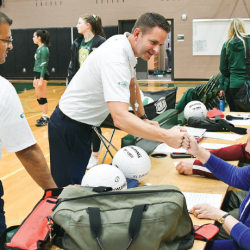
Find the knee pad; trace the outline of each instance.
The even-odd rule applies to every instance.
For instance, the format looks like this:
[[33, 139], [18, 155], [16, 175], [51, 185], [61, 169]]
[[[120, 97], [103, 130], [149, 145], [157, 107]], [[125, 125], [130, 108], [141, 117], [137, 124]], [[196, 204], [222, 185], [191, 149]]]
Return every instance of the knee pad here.
[[40, 98], [40, 104], [43, 105], [47, 103], [47, 98]]
[[41, 99], [37, 99], [37, 100], [39, 104], [40, 105], [41, 105], [40, 100]]

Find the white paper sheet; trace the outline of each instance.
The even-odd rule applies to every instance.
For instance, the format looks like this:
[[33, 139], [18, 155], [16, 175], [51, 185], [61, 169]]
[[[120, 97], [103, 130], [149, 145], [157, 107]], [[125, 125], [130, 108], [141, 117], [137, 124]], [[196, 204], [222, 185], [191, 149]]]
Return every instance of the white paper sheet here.
[[206, 131], [206, 129], [195, 128], [191, 127], [185, 127], [186, 130], [187, 128], [187, 133], [194, 136], [194, 137], [199, 138], [203, 137], [203, 135]]
[[233, 134], [224, 133], [210, 132], [209, 132], [205, 132], [204, 135], [204, 137], [209, 138], [221, 139], [226, 140], [230, 140], [237, 141], [235, 140], [239, 139], [243, 137], [243, 135]]
[[210, 205], [219, 209], [221, 204], [222, 199], [222, 195], [220, 194], [215, 194], [201, 193], [197, 193], [183, 192], [184, 195], [186, 199], [187, 205], [188, 210], [189, 210], [195, 205], [203, 203], [206, 203]]
[[250, 125], [250, 120], [232, 120], [230, 121], [226, 120], [229, 122], [234, 125], [245, 126]]
[[206, 149], [220, 149], [226, 147], [231, 146], [231, 144], [222, 144], [208, 143], [203, 143], [199, 145], [203, 147]]
[[182, 148], [176, 149], [171, 147], [164, 143], [163, 143], [159, 145], [158, 145], [154, 151], [156, 153], [171, 153], [176, 152], [185, 153], [186, 151], [186, 150]]

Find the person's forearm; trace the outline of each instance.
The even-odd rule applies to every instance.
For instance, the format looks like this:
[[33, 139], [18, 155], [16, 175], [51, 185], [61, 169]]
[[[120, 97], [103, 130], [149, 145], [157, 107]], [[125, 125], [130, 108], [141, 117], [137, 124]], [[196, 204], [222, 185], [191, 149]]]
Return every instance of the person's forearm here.
[[204, 148], [200, 147], [199, 146], [199, 150], [193, 155], [200, 160], [202, 164], [205, 164], [208, 160], [210, 156], [210, 152], [205, 150]]
[[[224, 230], [228, 233], [229, 236], [230, 234], [232, 229], [235, 225], [236, 224], [240, 222], [232, 216], [230, 215], [226, 217], [224, 222], [223, 225]], [[214, 219], [217, 221], [225, 215], [228, 213], [226, 212], [221, 210], [217, 210], [219, 211], [217, 212]]]
[[27, 171], [34, 180], [40, 187], [44, 189], [55, 188], [57, 187], [50, 173], [46, 162], [40, 147], [36, 144], [32, 146], [20, 151], [16, 152], [16, 154], [19, 159]]
[[[244, 144], [242, 144], [232, 145], [224, 148], [212, 150], [209, 152], [214, 155], [223, 160], [228, 161], [235, 160], [239, 160], [243, 162], [249, 162], [250, 160], [250, 155], [246, 153], [245, 151], [246, 143]], [[203, 166], [206, 170], [206, 167], [199, 161], [201, 160], [196, 159], [193, 165], [197, 165], [202, 167], [199, 169], [193, 168], [193, 174], [198, 175], [203, 175], [209, 177], [218, 179], [213, 174], [202, 170], [202, 168]], [[249, 155], [249, 159], [246, 157]]]
[[114, 121], [115, 126], [128, 133], [133, 135], [137, 137], [143, 138], [155, 141], [164, 142], [166, 141], [169, 136], [170, 138], [170, 136], [167, 130], [162, 129], [159, 127], [153, 126], [145, 122], [139, 118], [132, 114], [128, 112], [127, 111], [125, 115], [124, 116], [121, 112], [120, 114], [116, 114], [116, 118], [112, 116]]
[[228, 216], [228, 218], [227, 216], [223, 225], [224, 230], [230, 235], [232, 228], [238, 223], [240, 222], [232, 216]]
[[220, 158], [226, 161], [239, 160], [245, 162], [249, 159], [246, 158], [245, 146], [246, 148], [246, 142], [245, 144], [241, 144], [233, 145], [223, 148], [214, 150], [211, 150], [210, 153], [211, 153], [219, 158]]

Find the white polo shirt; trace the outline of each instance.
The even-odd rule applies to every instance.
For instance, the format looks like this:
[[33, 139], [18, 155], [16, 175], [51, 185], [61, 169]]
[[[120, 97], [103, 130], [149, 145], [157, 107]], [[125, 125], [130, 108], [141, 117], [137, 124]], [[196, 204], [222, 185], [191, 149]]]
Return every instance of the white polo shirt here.
[[135, 76], [135, 68], [137, 61], [127, 37], [130, 33], [126, 33], [123, 35], [117, 35], [110, 38], [90, 54], [73, 78], [60, 100], [59, 106], [63, 113], [69, 117], [77, 121], [88, 124], [98, 126], [103, 122], [110, 112], [108, 108], [107, 102], [114, 101], [129, 103], [130, 99], [130, 94], [129, 87], [131, 79]]
[[0, 76], [0, 160], [2, 153], [2, 146], [4, 146], [7, 152], [17, 152], [35, 144], [36, 144], [36, 141], [24, 115], [24, 112], [19, 98], [14, 87], [13, 87], [11, 83], [4, 78]]

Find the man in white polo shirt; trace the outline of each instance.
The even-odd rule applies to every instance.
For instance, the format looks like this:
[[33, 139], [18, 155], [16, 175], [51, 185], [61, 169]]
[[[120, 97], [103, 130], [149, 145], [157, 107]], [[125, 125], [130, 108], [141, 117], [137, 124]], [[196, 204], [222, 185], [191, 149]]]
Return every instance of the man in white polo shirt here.
[[[90, 157], [91, 151], [91, 140], [92, 126], [99, 126], [111, 112], [115, 126], [126, 132], [135, 136], [157, 141], [164, 142], [173, 147], [177, 148], [181, 147], [182, 140], [186, 132], [179, 127], [176, 127], [169, 130], [161, 129], [158, 124], [147, 119], [140, 96], [139, 87], [135, 78], [135, 68], [137, 61], [136, 57], [140, 57], [145, 60], [149, 60], [151, 56], [159, 52], [161, 46], [165, 41], [170, 30], [169, 24], [163, 16], [155, 13], [144, 13], [137, 20], [131, 34], [117, 35], [112, 37], [91, 53], [74, 77], [62, 96], [58, 106], [52, 115], [48, 126], [49, 132], [51, 172], [56, 184], [61, 187], [71, 184], [80, 184]], [[137, 115], [128, 112], [129, 102]]]
[[[50, 174], [47, 164], [40, 148], [37, 144], [35, 139], [24, 115], [24, 112], [19, 98], [14, 87], [13, 87], [11, 83], [4, 78], [0, 76], [0, 158], [1, 160], [2, 148], [4, 146], [7, 152], [14, 152], [28, 172], [38, 185], [45, 190], [49, 188], [57, 188]], [[7, 17], [4, 13], [0, 12], [0, 64], [4, 63], [6, 59], [8, 51], [13, 48], [10, 26], [12, 24], [12, 20]], [[2, 199], [0, 201], [0, 236], [6, 227], [3, 207], [4, 203]], [[0, 199], [3, 196], [3, 190], [2, 183], [0, 180]]]

